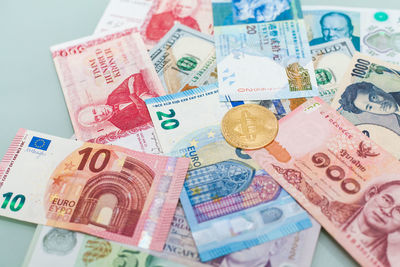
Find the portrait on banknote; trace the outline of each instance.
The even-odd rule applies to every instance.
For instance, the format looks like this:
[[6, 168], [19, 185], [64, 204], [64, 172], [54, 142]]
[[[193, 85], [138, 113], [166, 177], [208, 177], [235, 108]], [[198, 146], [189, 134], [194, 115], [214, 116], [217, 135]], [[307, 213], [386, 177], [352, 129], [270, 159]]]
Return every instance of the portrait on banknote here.
[[349, 38], [357, 51], [360, 51], [360, 36], [359, 29], [360, 17], [359, 13], [341, 10], [339, 11], [317, 10], [310, 10], [306, 11], [303, 11], [304, 17], [309, 30], [308, 35], [310, 41], [310, 45], [316, 45], [339, 39], [344, 38]]
[[146, 84], [141, 73], [140, 72], [131, 75], [127, 78], [110, 93], [107, 98], [106, 103], [102, 104], [96, 104], [87, 106], [78, 111], [78, 121], [81, 126], [86, 127], [95, 127], [108, 121], [121, 130], [130, 130], [144, 125], [151, 122], [144, 100], [150, 98], [159, 96], [157, 93], [149, 89]]

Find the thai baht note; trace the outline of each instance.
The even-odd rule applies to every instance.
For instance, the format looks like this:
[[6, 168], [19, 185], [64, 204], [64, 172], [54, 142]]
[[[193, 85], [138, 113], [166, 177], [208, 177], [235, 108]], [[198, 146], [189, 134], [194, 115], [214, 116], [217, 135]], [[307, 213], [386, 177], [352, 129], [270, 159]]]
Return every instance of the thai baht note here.
[[320, 223], [362, 266], [398, 266], [399, 259], [400, 233], [400, 164], [398, 160], [379, 146], [331, 107], [319, 98], [312, 98], [279, 121], [279, 131], [273, 148], [245, 151], [256, 161]]
[[229, 145], [222, 136], [220, 129], [220, 124], [222, 117], [231, 106], [230, 102], [219, 102], [218, 89], [216, 84], [197, 88], [172, 95], [146, 100], [163, 152], [169, 155], [177, 155], [190, 158], [191, 164], [181, 195], [181, 202], [200, 256], [201, 261], [206, 261], [297, 232], [311, 226], [309, 218], [305, 211], [264, 171], [244, 152]]
[[192, 89], [198, 86], [217, 82], [217, 75], [215, 49], [214, 42], [211, 36], [199, 32], [181, 24], [176, 24], [159, 42], [149, 53], [158, 75], [164, 87], [168, 93], [175, 93], [184, 90]]
[[144, 101], [145, 99], [164, 95], [165, 92], [152, 64], [140, 36], [131, 29], [123, 31], [88, 37], [51, 47], [52, 55], [66, 101], [72, 123], [77, 139], [99, 143], [110, 143], [122, 145], [131, 149], [143, 151], [150, 153], [159, 153], [159, 148], [155, 138], [151, 120]]
[[338, 109], [338, 112], [359, 128], [362, 132], [400, 160], [400, 67], [357, 52], [349, 64], [332, 104], [334, 108]]
[[148, 49], [150, 49], [161, 40], [175, 24], [179, 23], [206, 34], [213, 34], [211, 0], [176, 0], [172, 1], [166, 0], [111, 0], [97, 26], [95, 33], [112, 30], [111, 29], [133, 27], [140, 32]]
[[304, 19], [306, 23], [308, 38], [311, 46], [317, 45], [342, 38], [349, 38], [357, 51], [370, 55], [395, 64], [400, 64], [400, 9], [382, 9], [362, 8], [329, 6], [303, 6]]
[[319, 90], [319, 95], [326, 103], [331, 103], [343, 76], [344, 75], [348, 65], [351, 61], [355, 50], [353, 45], [349, 39], [344, 38], [317, 45], [310, 46], [316, 75], [316, 78]]
[[161, 251], [169, 232], [170, 226], [189, 163], [188, 159], [154, 155], [133, 151], [122, 147], [88, 143], [56, 137], [20, 128], [0, 164], [0, 193], [3, 197], [0, 211], [0, 215], [24, 221], [79, 231], [123, 243]]
[[318, 96], [318, 91], [313, 66], [299, 0], [243, 1], [221, 0], [214, 0], [212, 4], [213, 8], [216, 51], [220, 100], [225, 101], [285, 99]]
[[149, 267], [182, 267], [186, 266], [173, 261], [173, 257], [168, 257], [159, 253], [151, 252], [135, 247], [120, 244], [81, 233], [47, 226], [38, 225], [23, 264], [24, 267], [48, 266], [69, 267], [76, 267], [105, 266], [103, 267], [116, 266]]

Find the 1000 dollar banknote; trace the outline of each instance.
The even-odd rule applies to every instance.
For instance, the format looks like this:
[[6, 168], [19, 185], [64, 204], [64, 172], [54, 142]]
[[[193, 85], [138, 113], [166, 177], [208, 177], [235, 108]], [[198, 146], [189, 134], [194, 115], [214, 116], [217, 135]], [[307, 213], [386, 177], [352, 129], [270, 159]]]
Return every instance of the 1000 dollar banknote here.
[[241, 2], [226, 0], [217, 0], [213, 2], [214, 25], [220, 99], [225, 101], [282, 99], [318, 96], [318, 90], [315, 79], [313, 66], [299, 0], [289, 1], [245, 1]]
[[119, 244], [115, 242], [111, 242], [103, 239], [68, 230], [39, 225], [36, 230], [29, 249], [24, 261], [23, 267], [49, 266], [68, 267], [76, 267], [105, 266], [103, 267], [116, 266], [149, 267], [183, 267], [185, 266], [166, 258], [161, 256], [159, 253], [149, 252], [139, 248]]
[[51, 47], [53, 58], [65, 98], [75, 133], [78, 140], [90, 141], [98, 143], [111, 143], [125, 146], [132, 149], [154, 153], [160, 152], [155, 138], [151, 121], [144, 100], [148, 98], [164, 95], [165, 91], [154, 69], [140, 36], [131, 29], [123, 31], [88, 37]]
[[332, 104], [344, 117], [357, 126], [361, 131], [396, 157], [400, 159], [400, 67], [359, 53], [356, 53], [349, 65], [340, 85]]
[[158, 75], [164, 87], [168, 93], [174, 93], [194, 88], [198, 86], [217, 82], [216, 58], [214, 42], [211, 36], [201, 33], [181, 24], [176, 24], [160, 41], [149, 53]]
[[162, 39], [175, 24], [180, 23], [203, 33], [210, 34], [214, 33], [213, 32], [211, 4], [211, 0], [177, 0], [173, 1], [163, 0], [111, 0], [98, 24], [95, 32], [97, 33], [114, 29], [132, 27], [141, 32], [142, 37], [148, 49], [150, 49]]
[[322, 100], [317, 97], [308, 101], [279, 121], [279, 131], [275, 141], [278, 145], [273, 149], [263, 149], [246, 152], [265, 169], [363, 266], [398, 266], [398, 250], [400, 243], [400, 164], [398, 160], [367, 137], [352, 124]]
[[342, 38], [349, 38], [352, 42], [356, 50], [392, 63], [399, 64], [400, 60], [400, 10], [393, 9], [389, 10], [366, 8], [355, 8], [332, 6], [303, 6], [303, 12], [307, 27], [310, 45], [317, 45]]
[[341, 39], [333, 41], [313, 46], [310, 47], [318, 85], [320, 97], [326, 102], [331, 103], [341, 80], [346, 70], [348, 65], [351, 61], [352, 57], [355, 52], [354, 46], [352, 44], [349, 39]]
[[287, 193], [278, 186], [276, 182], [242, 151], [229, 145], [222, 136], [220, 129], [220, 122], [224, 114], [232, 105], [228, 102], [219, 102], [218, 95], [218, 88], [214, 85], [210, 85], [164, 97], [149, 99], [146, 103], [155, 126], [156, 132], [164, 153], [171, 155], [185, 156], [191, 159], [191, 164], [181, 196], [181, 201], [197, 247], [201, 261], [207, 261], [237, 251], [288, 235], [311, 226], [308, 216]]
[[121, 147], [96, 144], [70, 140], [21, 129], [15, 137], [0, 164], [0, 193], [3, 197], [0, 215], [24, 221], [80, 231], [108, 239], [128, 244], [161, 251], [169, 232], [171, 222], [190, 160], [148, 154], [134, 151]]

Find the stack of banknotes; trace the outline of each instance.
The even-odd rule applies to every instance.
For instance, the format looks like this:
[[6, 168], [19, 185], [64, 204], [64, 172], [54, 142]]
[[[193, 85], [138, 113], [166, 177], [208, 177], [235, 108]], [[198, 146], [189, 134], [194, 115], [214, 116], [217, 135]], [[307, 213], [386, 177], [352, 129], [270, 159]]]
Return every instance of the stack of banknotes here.
[[[310, 266], [321, 226], [362, 266], [399, 266], [400, 225], [400, 11], [328, 6], [302, 6], [298, 0], [111, 0], [99, 22], [93, 35], [53, 46], [50, 49], [75, 133], [75, 138], [66, 139], [24, 129], [18, 131], [0, 164], [0, 193], [3, 197], [0, 215], [39, 224], [23, 266], [270, 266]], [[272, 111], [280, 121], [274, 148], [247, 150], [232, 146], [221, 133], [221, 120], [230, 109], [245, 104], [258, 104]]]

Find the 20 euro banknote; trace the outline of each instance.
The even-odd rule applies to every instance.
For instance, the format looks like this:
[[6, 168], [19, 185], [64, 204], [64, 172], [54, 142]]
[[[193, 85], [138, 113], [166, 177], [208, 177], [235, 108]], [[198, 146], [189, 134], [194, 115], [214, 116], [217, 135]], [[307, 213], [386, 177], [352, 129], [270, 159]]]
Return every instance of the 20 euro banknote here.
[[134, 151], [121, 147], [88, 143], [60, 138], [23, 129], [20, 128], [0, 164], [0, 193], [3, 197], [0, 215], [20, 220], [79, 231], [119, 242], [157, 250], [162, 250], [169, 231], [172, 219], [189, 163], [188, 159], [152, 155]]
[[229, 145], [222, 136], [220, 129], [220, 122], [223, 115], [232, 105], [228, 102], [219, 102], [218, 95], [218, 88], [214, 84], [167, 96], [146, 100], [164, 154], [184, 156], [190, 158], [191, 163], [181, 196], [181, 201], [197, 247], [201, 261], [207, 261], [237, 251], [288, 235], [312, 226], [306, 213], [287, 193], [278, 186], [276, 182], [242, 151]]
[[398, 251], [400, 244], [400, 164], [398, 160], [375, 143], [331, 107], [319, 98], [315, 98], [308, 101], [279, 121], [279, 131], [275, 141], [278, 145], [268, 151], [264, 149], [250, 151], [246, 152], [267, 171], [356, 259], [363, 266], [397, 266], [399, 258]]

